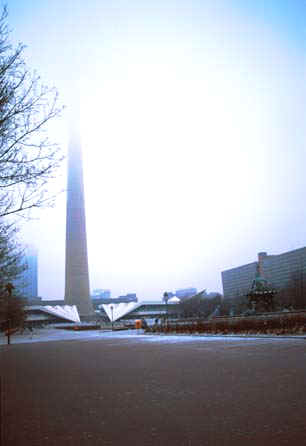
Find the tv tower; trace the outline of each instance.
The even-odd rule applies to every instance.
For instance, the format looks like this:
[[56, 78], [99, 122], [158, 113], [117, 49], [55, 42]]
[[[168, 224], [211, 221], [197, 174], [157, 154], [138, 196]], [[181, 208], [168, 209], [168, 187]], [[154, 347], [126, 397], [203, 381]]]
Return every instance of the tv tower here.
[[89, 316], [93, 314], [93, 308], [90, 296], [88, 262], [86, 228], [85, 205], [83, 178], [82, 155], [81, 144], [79, 135], [73, 130], [68, 149], [68, 167], [67, 190], [66, 225], [66, 253], [65, 276], [65, 304], [70, 305], [76, 305], [81, 317]]

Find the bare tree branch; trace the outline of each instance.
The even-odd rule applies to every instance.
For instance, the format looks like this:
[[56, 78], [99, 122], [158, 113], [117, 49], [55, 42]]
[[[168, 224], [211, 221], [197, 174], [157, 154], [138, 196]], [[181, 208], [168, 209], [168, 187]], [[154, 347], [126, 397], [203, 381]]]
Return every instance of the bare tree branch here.
[[48, 123], [59, 115], [61, 110], [58, 106], [58, 96], [56, 90], [41, 85], [39, 76], [28, 71], [22, 57], [24, 45], [20, 44], [14, 49], [9, 41], [9, 32], [7, 24], [7, 11], [4, 7], [0, 20], [0, 217], [17, 213], [19, 214], [34, 207], [40, 207], [53, 202], [53, 198], [47, 196], [46, 183], [53, 177], [63, 158], [57, 145], [50, 142], [45, 133]]

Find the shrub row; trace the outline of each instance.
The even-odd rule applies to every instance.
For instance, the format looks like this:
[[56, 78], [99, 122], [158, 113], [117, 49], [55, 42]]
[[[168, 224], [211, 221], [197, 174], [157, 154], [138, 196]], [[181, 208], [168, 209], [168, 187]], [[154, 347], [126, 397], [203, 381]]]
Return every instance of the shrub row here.
[[179, 321], [161, 325], [155, 325], [148, 328], [147, 331], [152, 332], [177, 333], [196, 333], [219, 334], [256, 334], [260, 333], [265, 334], [285, 334], [306, 333], [306, 312], [301, 313], [296, 313], [292, 314], [288, 313], [280, 315], [255, 316], [228, 318], [218, 318], [210, 320]]

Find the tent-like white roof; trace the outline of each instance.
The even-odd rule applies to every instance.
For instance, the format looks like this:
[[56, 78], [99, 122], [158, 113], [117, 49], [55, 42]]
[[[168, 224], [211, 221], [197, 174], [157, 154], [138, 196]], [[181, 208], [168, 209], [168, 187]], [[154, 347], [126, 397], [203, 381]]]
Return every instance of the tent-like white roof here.
[[132, 311], [138, 306], [138, 302], [127, 302], [125, 303], [104, 304], [102, 304], [102, 306], [108, 317], [113, 322], [119, 319], [128, 313]]
[[49, 312], [49, 313], [66, 319], [75, 322], [80, 322], [80, 318], [79, 315], [76, 305], [71, 306], [67, 305], [62, 306], [58, 305], [56, 306], [45, 306], [45, 311]]
[[76, 306], [75, 305], [71, 306], [67, 305], [60, 306], [60, 305], [53, 306], [49, 305], [45, 306], [41, 305], [37, 305], [33, 306], [27, 306], [26, 309], [31, 310], [31, 309], [35, 310], [39, 310], [46, 313], [74, 322], [80, 322], [80, 319], [78, 311]]
[[142, 301], [140, 302], [119, 303], [103, 304], [101, 305], [106, 313], [109, 319], [114, 322], [122, 317], [138, 308], [143, 305], [165, 305], [165, 302], [161, 301]]

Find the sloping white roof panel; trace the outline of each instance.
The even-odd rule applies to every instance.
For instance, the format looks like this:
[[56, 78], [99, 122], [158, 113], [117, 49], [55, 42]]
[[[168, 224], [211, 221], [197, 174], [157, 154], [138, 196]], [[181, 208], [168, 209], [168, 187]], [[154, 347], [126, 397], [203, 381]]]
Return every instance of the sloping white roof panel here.
[[107, 304], [102, 304], [102, 306], [107, 315], [110, 320], [111, 321], [115, 321], [132, 311], [139, 306], [138, 303], [133, 302], [129, 302], [127, 303]]
[[[142, 306], [143, 305], [166, 305], [165, 302], [161, 301], [143, 301], [139, 302], [121, 303], [103, 304], [101, 305], [106, 313], [110, 321], [112, 320], [114, 321], [113, 322], [119, 319], [129, 313]], [[113, 319], [112, 318], [113, 315]]]
[[49, 314], [60, 317], [69, 321], [76, 322], [80, 323], [80, 319], [77, 308], [75, 305], [71, 306], [67, 305], [59, 306], [61, 305], [51, 306], [47, 305], [49, 306], [39, 306], [35, 307], [43, 312], [49, 313]]

